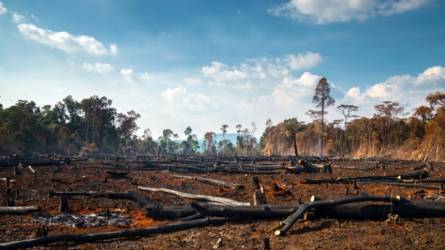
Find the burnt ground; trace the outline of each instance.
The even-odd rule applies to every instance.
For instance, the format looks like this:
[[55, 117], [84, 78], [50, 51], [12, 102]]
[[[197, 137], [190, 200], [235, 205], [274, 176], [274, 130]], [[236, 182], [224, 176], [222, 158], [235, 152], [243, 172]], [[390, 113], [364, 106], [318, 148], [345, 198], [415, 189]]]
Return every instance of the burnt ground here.
[[[296, 223], [285, 237], [273, 237], [273, 231], [280, 220], [230, 222], [220, 226], [210, 226], [148, 237], [73, 245], [69, 242], [50, 245], [55, 249], [73, 248], [78, 249], [214, 249], [219, 238], [223, 240], [220, 249], [263, 249], [263, 238], [269, 238], [271, 249], [445, 249], [445, 218], [407, 219], [403, 218], [396, 222], [390, 220], [382, 221], [344, 220], [325, 218], [314, 219]], [[76, 191], [117, 192], [134, 191], [151, 200], [167, 205], [178, 205], [189, 204], [190, 200], [179, 198], [170, 194], [146, 192], [137, 189], [137, 185], [170, 188], [186, 192], [221, 196], [241, 201], [251, 201], [253, 191], [252, 174], [215, 174], [199, 175], [244, 185], [245, 189], [237, 191], [221, 188], [187, 179], [172, 178], [173, 173], [162, 171], [133, 170], [126, 179], [109, 179], [102, 161], [88, 161], [62, 167], [59, 171], [54, 171], [54, 166], [35, 167], [37, 173], [33, 174], [25, 168], [21, 176], [13, 176], [11, 169], [1, 168], [0, 177], [9, 177], [16, 180], [12, 185], [13, 189], [19, 191], [15, 206], [39, 205], [45, 214], [58, 215], [58, 197], [48, 197], [48, 191]], [[388, 164], [384, 169], [364, 170], [334, 169], [334, 174], [291, 174], [257, 175], [264, 186], [268, 204], [295, 204], [298, 200], [307, 201], [313, 195], [323, 199], [345, 196], [346, 189], [352, 190], [351, 184], [329, 184], [309, 185], [299, 183], [304, 178], [312, 178], [394, 174], [412, 172], [416, 164]], [[70, 199], [69, 204], [74, 214], [89, 214], [107, 210], [116, 213], [121, 213], [131, 218], [132, 224], [90, 227], [65, 225], [49, 225], [48, 235], [67, 233], [94, 233], [147, 227], [170, 223], [170, 220], [157, 220], [145, 217], [143, 209], [129, 201], [98, 198], [79, 197]], [[0, 216], [0, 242], [34, 238], [37, 230], [40, 226], [30, 214], [21, 216]], [[410, 199], [445, 199], [445, 194], [438, 190], [379, 185], [359, 185], [360, 191], [378, 195], [400, 195]], [[433, 177], [445, 177], [445, 164], [436, 164], [429, 174]], [[336, 165], [370, 167], [370, 163], [353, 161], [336, 163]], [[5, 192], [1, 191], [0, 204], [5, 207]], [[273, 190], [274, 182], [284, 189], [278, 192]], [[4, 180], [0, 184], [5, 189]]]

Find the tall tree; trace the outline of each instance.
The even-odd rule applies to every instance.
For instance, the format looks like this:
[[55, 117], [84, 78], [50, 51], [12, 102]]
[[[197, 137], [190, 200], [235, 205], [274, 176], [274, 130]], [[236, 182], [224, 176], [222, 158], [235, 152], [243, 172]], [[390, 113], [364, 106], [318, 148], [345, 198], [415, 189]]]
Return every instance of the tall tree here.
[[337, 110], [342, 114], [344, 118], [343, 123], [344, 121], [344, 136], [341, 136], [340, 143], [341, 153], [344, 154], [345, 152], [346, 143], [347, 133], [348, 119], [353, 117], [357, 117], [357, 116], [352, 114], [352, 112], [357, 112], [359, 108], [358, 107], [358, 106], [347, 104], [342, 104], [338, 106], [337, 105]]
[[223, 135], [223, 140], [219, 142], [220, 148], [221, 148], [220, 153], [222, 155], [226, 154], [225, 153], [225, 147], [227, 143], [225, 136], [226, 136], [227, 130], [229, 126], [230, 125], [224, 124], [220, 128]]
[[139, 114], [134, 111], [130, 111], [125, 114], [120, 112], [117, 116], [117, 118], [118, 128], [117, 128], [119, 136], [122, 142], [122, 143], [121, 147], [123, 152], [127, 153], [129, 149], [129, 145], [135, 132], [139, 129], [136, 122], [140, 117], [140, 114]]
[[326, 108], [334, 104], [335, 104], [335, 100], [330, 96], [330, 91], [331, 89], [329, 84], [326, 78], [322, 77], [319, 81], [315, 89], [315, 93], [312, 100], [315, 105], [321, 109], [321, 124], [320, 145], [321, 145], [320, 152], [320, 157], [323, 157], [324, 137], [324, 116]]
[[216, 152], [215, 140], [216, 134], [213, 132], [206, 132], [204, 136], [204, 144], [206, 152], [209, 155], [214, 155]]

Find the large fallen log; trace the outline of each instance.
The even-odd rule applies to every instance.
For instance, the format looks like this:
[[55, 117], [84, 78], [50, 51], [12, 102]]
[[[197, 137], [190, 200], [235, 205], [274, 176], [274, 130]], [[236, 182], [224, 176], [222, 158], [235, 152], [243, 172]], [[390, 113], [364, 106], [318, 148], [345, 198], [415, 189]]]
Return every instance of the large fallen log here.
[[355, 181], [357, 182], [360, 181], [393, 181], [409, 179], [420, 179], [427, 178], [428, 176], [428, 171], [425, 170], [411, 173], [397, 175], [377, 176], [369, 175], [371, 176], [350, 177], [340, 178], [318, 179], [305, 179], [300, 183], [308, 184], [312, 184], [335, 183], [351, 183]]
[[235, 189], [241, 189], [243, 186], [239, 184], [235, 184], [219, 180], [208, 178], [196, 176], [175, 175], [174, 176], [173, 174], [174, 177], [181, 178], [190, 179], [198, 181], [204, 183], [212, 185], [215, 185], [228, 188]]
[[15, 206], [13, 207], [0, 207], [0, 215], [21, 215], [29, 213], [32, 213], [40, 211], [40, 207], [38, 206]]
[[191, 206], [201, 214], [205, 216], [228, 217], [242, 218], [263, 219], [283, 218], [291, 214], [298, 207], [294, 206], [270, 205], [242, 206], [229, 206], [211, 205], [193, 202], [192, 201]]
[[195, 209], [190, 206], [163, 206], [159, 204], [158, 205], [154, 205], [146, 206], [145, 209], [145, 215], [152, 218], [157, 219], [174, 219], [188, 217], [193, 215], [197, 213]]
[[119, 231], [91, 234], [68, 234], [54, 235], [38, 238], [2, 243], [0, 243], [0, 249], [9, 249], [28, 248], [38, 246], [43, 246], [58, 242], [66, 242], [68, 241], [78, 243], [84, 243], [102, 240], [107, 240], [137, 237], [144, 237], [156, 234], [167, 233], [211, 225], [218, 225], [230, 220], [226, 218], [206, 218], [180, 222], [170, 224], [140, 229], [134, 229]]
[[[422, 218], [445, 217], [445, 202], [440, 202], [425, 200], [414, 200], [400, 203], [378, 204], [367, 202], [361, 202], [357, 203], [332, 206], [320, 207], [316, 209], [315, 214], [318, 217], [324, 217], [348, 219], [374, 219], [372, 220], [386, 219], [390, 213], [396, 214], [403, 218]], [[190, 206], [205, 216], [244, 218], [257, 219], [271, 219], [284, 218], [295, 212], [299, 205], [270, 205], [248, 206], [230, 206], [212, 205], [201, 203], [192, 202]]]
[[346, 197], [334, 200], [328, 200], [314, 201], [307, 204], [303, 204], [299, 205], [297, 209], [290, 215], [284, 220], [279, 223], [281, 228], [275, 231], [275, 235], [279, 236], [285, 235], [286, 233], [298, 219], [302, 218], [305, 213], [310, 210], [322, 207], [333, 207], [339, 205], [368, 201], [376, 201], [389, 202], [395, 204], [403, 202], [407, 202], [407, 200], [398, 196], [394, 197], [390, 196], [374, 196], [362, 193], [360, 195], [352, 197]]
[[224, 205], [248, 205], [251, 203], [247, 202], [242, 202], [234, 200], [227, 198], [213, 196], [207, 195], [194, 194], [182, 192], [175, 190], [163, 188], [158, 188], [148, 187], [138, 186], [138, 189], [145, 191], [158, 192], [162, 192], [171, 194], [184, 198], [192, 199], [201, 201], [212, 202]]

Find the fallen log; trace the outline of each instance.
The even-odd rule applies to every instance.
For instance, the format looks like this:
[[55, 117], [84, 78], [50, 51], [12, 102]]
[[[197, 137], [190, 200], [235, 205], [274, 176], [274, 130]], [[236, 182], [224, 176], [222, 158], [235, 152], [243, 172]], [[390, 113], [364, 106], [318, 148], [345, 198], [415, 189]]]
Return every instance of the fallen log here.
[[300, 183], [307, 184], [312, 184], [335, 183], [351, 183], [355, 181], [393, 181], [409, 179], [423, 179], [428, 177], [428, 171], [424, 170], [425, 171], [422, 171], [410, 173], [398, 175], [376, 176], [370, 176], [350, 177], [340, 178], [318, 179], [305, 179]]
[[174, 223], [158, 226], [140, 229], [134, 229], [119, 231], [91, 234], [68, 234], [54, 235], [38, 238], [2, 243], [0, 243], [0, 249], [9, 249], [28, 248], [38, 246], [42, 246], [58, 242], [66, 242], [68, 241], [78, 243], [84, 243], [102, 240], [107, 240], [137, 237], [145, 237], [157, 234], [173, 232], [211, 225], [218, 225], [227, 222], [229, 218], [206, 218], [194, 220]]
[[243, 188], [243, 186], [239, 184], [235, 184], [219, 180], [208, 178], [196, 176], [175, 175], [174, 176], [173, 174], [174, 177], [181, 178], [190, 179], [198, 181], [204, 183], [212, 185], [220, 186], [233, 189], [239, 189]]
[[29, 213], [32, 213], [40, 211], [40, 207], [38, 206], [15, 206], [13, 207], [0, 207], [0, 215], [21, 215]]
[[380, 185], [388, 185], [399, 186], [409, 188], [414, 188], [429, 189], [438, 190], [442, 190], [445, 188], [441, 185], [437, 186], [433, 185], [429, 185], [416, 183], [412, 183], [389, 181], [357, 181], [356, 184], [361, 184]]
[[107, 171], [106, 170], [107, 174], [109, 174], [112, 179], [118, 179], [127, 178], [127, 177], [129, 173], [130, 172], [119, 172], [111, 171]]
[[193, 208], [201, 214], [206, 216], [227, 217], [243, 218], [262, 219], [268, 219], [281, 218], [290, 215], [296, 208], [296, 206], [267, 205], [247, 206], [229, 206], [211, 205], [193, 202], [192, 201], [191, 206]]
[[275, 231], [275, 235], [282, 236], [286, 234], [286, 233], [298, 219], [302, 218], [307, 211], [321, 207], [333, 207], [337, 205], [367, 201], [380, 201], [389, 202], [393, 204], [395, 203], [406, 202], [406, 200], [398, 196], [397, 197], [387, 196], [373, 196], [363, 193], [359, 195], [352, 197], [346, 197], [335, 200], [328, 200], [314, 201], [307, 204], [303, 204], [299, 205], [297, 209], [289, 216], [284, 220], [279, 223], [281, 228]]
[[224, 205], [248, 205], [251, 203], [246, 202], [242, 202], [234, 200], [227, 198], [213, 196], [207, 195], [194, 194], [182, 192], [170, 189], [162, 188], [157, 188], [138, 186], [138, 189], [146, 191], [157, 192], [162, 192], [171, 194], [184, 198], [192, 199], [201, 201], [212, 202]]
[[145, 209], [145, 215], [152, 218], [159, 219], [174, 219], [188, 217], [194, 215], [197, 211], [193, 208], [190, 206], [164, 206], [157, 204], [159, 205], [154, 205], [146, 206]]
[[[375, 220], [386, 219], [390, 213], [396, 214], [403, 218], [422, 218], [445, 217], [445, 202], [441, 202], [426, 200], [415, 200], [400, 203], [378, 204], [374, 204], [367, 202], [361, 202], [357, 203], [332, 206], [320, 207], [315, 210], [315, 216], [319, 217], [323, 217], [347, 219], [371, 219]], [[237, 218], [262, 219], [271, 219], [284, 218], [295, 212], [299, 205], [270, 205], [248, 206], [230, 206], [212, 205], [201, 203], [192, 202], [190, 206], [204, 216], [226, 217]]]

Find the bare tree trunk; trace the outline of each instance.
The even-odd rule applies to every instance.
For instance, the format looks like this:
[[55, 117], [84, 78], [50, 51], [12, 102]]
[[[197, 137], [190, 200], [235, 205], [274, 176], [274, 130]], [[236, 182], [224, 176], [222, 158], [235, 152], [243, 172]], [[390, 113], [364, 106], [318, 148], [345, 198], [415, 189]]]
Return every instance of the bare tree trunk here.
[[320, 151], [320, 157], [323, 158], [323, 154], [324, 140], [324, 102], [322, 105], [321, 123], [321, 129], [320, 146], [321, 146]]

